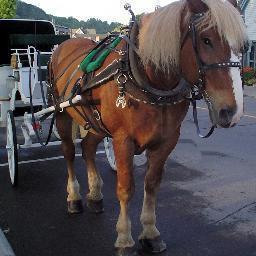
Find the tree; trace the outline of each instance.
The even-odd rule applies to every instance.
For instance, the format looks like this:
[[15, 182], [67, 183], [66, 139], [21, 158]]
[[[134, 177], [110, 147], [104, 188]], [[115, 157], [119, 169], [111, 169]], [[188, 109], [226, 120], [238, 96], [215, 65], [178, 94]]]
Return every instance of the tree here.
[[6, 19], [15, 17], [16, 11], [16, 0], [0, 0], [0, 18], [2, 18]]
[[139, 14], [136, 15], [136, 20], [138, 21], [142, 20], [140, 19], [145, 15], [144, 11], [143, 13]]
[[[99, 20], [100, 19], [91, 18], [86, 21], [80, 21], [73, 17], [59, 17], [47, 14], [46, 12], [39, 8], [33, 5], [25, 3], [19, 0], [17, 0], [16, 18], [21, 19], [29, 19], [50, 20], [50, 21], [54, 20], [54, 23], [60, 25], [70, 28], [79, 28], [96, 29], [97, 34], [104, 34], [110, 32], [117, 27], [121, 25], [121, 24], [116, 22], [112, 22], [109, 24], [108, 22]], [[0, 0], [0, 18], [7, 17], [2, 15], [2, 11], [1, 7], [7, 3], [11, 2], [15, 2], [15, 0]]]

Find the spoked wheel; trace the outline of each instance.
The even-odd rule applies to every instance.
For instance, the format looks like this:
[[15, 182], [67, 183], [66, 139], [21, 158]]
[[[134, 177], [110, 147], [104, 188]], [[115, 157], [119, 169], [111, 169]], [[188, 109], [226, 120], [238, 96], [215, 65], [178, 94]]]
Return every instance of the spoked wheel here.
[[14, 118], [13, 111], [9, 110], [7, 113], [7, 144], [6, 146], [8, 158], [9, 170], [11, 182], [13, 187], [17, 186], [18, 182], [18, 155], [17, 142], [16, 131], [15, 122]]
[[117, 170], [115, 158], [113, 146], [112, 139], [107, 137], [105, 138], [104, 139], [104, 145], [107, 158], [108, 161], [112, 169], [116, 171]]
[[[107, 137], [105, 138], [104, 139], [104, 145], [107, 158], [110, 165], [112, 169], [116, 171], [117, 170], [116, 163], [113, 146], [112, 139]], [[147, 161], [145, 150], [143, 153], [139, 155], [135, 155], [134, 158], [133, 162], [135, 166], [140, 166], [144, 165]]]
[[53, 129], [53, 133], [58, 140], [62, 140], [61, 139], [56, 126], [56, 121], [55, 119]]
[[134, 165], [138, 167], [143, 165], [147, 163], [146, 151], [143, 152], [139, 155], [135, 155], [134, 158]]

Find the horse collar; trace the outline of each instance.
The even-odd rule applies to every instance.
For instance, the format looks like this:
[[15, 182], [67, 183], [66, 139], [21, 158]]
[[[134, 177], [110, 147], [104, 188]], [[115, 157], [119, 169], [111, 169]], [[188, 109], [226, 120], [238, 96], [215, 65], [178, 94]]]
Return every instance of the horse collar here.
[[[122, 56], [122, 60], [125, 64], [126, 70], [120, 70], [120, 74], [125, 74], [127, 77], [127, 83], [123, 83], [124, 89], [127, 94], [132, 98], [137, 101], [153, 105], [174, 105], [186, 99], [190, 92], [190, 86], [185, 79], [181, 79], [177, 86], [170, 90], [161, 90], [154, 88], [150, 81], [145, 73], [144, 68], [141, 63], [138, 53], [138, 49], [136, 45], [136, 41], [138, 37], [139, 30], [139, 26], [137, 22], [134, 22], [129, 32], [129, 35], [122, 38], [126, 41], [126, 55]], [[119, 86], [118, 79], [116, 79]]]

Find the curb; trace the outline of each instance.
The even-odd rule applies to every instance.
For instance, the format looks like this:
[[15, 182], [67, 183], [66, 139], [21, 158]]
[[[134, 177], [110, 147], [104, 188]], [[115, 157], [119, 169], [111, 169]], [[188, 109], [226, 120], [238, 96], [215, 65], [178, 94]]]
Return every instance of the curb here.
[[0, 256], [15, 256], [15, 252], [14, 254], [13, 250], [10, 245], [0, 227]]

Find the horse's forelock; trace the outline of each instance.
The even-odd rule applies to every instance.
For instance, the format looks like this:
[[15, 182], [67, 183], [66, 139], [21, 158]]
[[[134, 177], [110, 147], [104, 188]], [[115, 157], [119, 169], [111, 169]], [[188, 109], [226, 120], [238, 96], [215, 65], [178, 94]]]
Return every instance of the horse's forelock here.
[[239, 52], [242, 47], [247, 40], [246, 28], [244, 23], [242, 17], [239, 12], [229, 1], [215, 0], [216, 1], [208, 0], [203, 1], [208, 5], [209, 9], [204, 18], [199, 26], [203, 27], [206, 29], [210, 27], [215, 27], [217, 30], [220, 37], [226, 40], [231, 48], [235, 52]]
[[[181, 18], [183, 23], [185, 18], [188, 27], [188, 22], [191, 15], [189, 12], [184, 12], [187, 5], [187, 0], [182, 0], [170, 4], [165, 7], [159, 9], [155, 12], [146, 16], [142, 24], [139, 35], [139, 53], [143, 63], [145, 65], [152, 62], [156, 67], [156, 68], [168, 70], [179, 66], [180, 48], [180, 37], [181, 39], [180, 30], [180, 26]], [[199, 29], [207, 29], [210, 27], [216, 27], [220, 37], [226, 40], [234, 52], [238, 52], [241, 48], [247, 39], [246, 30], [243, 20], [236, 8], [227, 1], [219, 0], [203, 0], [206, 5], [208, 6], [209, 10], [198, 25]], [[183, 13], [185, 17], [181, 17]]]
[[149, 62], [154, 64], [158, 68], [163, 68], [168, 69], [170, 65], [174, 66], [178, 66], [179, 62], [180, 42], [180, 29], [181, 13], [186, 2], [185, 0], [180, 1], [172, 3], [165, 7], [158, 9], [153, 13], [149, 14], [144, 17], [142, 21], [142, 25], [139, 34], [139, 50], [140, 56], [144, 65], [147, 65]]

